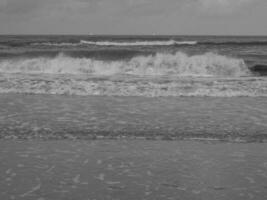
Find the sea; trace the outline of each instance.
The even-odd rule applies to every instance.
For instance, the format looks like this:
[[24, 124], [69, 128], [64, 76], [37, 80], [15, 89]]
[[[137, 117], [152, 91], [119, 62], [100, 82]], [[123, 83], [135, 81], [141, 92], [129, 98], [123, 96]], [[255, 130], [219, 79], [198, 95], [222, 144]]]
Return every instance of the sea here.
[[0, 93], [60, 94], [71, 95], [141, 96], [154, 97], [163, 96], [267, 96], [267, 37], [205, 36], [68, 36], [64, 35], [54, 36], [45, 36], [35, 35], [33, 36], [0, 36]]
[[131, 136], [153, 138], [161, 137], [165, 138], [215, 138], [236, 140], [240, 139], [251, 140], [266, 139], [267, 109], [267, 36], [135, 36], [83, 35], [3, 35], [0, 38], [0, 108], [1, 112], [0, 121], [0, 138], [83, 138]]

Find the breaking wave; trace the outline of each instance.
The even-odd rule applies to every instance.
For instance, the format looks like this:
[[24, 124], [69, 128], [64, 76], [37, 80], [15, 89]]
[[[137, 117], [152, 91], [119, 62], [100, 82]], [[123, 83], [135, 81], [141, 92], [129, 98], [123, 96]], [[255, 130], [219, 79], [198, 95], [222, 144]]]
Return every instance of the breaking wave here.
[[87, 58], [75, 58], [67, 56], [62, 53], [53, 58], [42, 57], [30, 58], [20, 58], [4, 59], [0, 61], [0, 73], [7, 73], [38, 74], [69, 74], [76, 75], [80, 74], [112, 76], [113, 75], [125, 75], [148, 76], [215, 76], [234, 77], [245, 76], [249, 74], [249, 70], [245, 63], [242, 59], [233, 58], [213, 53], [208, 53], [201, 55], [190, 56], [182, 52], [178, 52], [175, 54], [165, 54], [159, 53], [154, 55], [144, 56], [137, 56], [127, 60], [106, 61]]

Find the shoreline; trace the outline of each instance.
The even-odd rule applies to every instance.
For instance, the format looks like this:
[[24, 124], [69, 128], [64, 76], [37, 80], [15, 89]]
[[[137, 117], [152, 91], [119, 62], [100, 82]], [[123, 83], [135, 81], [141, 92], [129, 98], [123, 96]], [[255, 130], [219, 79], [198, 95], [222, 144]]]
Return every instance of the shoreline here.
[[208, 136], [193, 137], [192, 135], [182, 136], [177, 136], [173, 137], [169, 135], [151, 136], [145, 137], [147, 136], [132, 136], [128, 135], [128, 136], [123, 135], [115, 136], [107, 136], [97, 133], [93, 135], [89, 133], [85, 136], [82, 136], [73, 134], [63, 134], [63, 136], [61, 132], [61, 135], [54, 135], [50, 137], [45, 135], [34, 135], [36, 136], [26, 135], [20, 136], [12, 135], [0, 136], [0, 141], [18, 141], [22, 142], [31, 141], [41, 142], [65, 141], [69, 142], [74, 141], [74, 142], [85, 141], [129, 141], [148, 141], [155, 142], [159, 141], [188, 142], [192, 142], [215, 143], [226, 143], [239, 144], [246, 143], [250, 144], [257, 143], [267, 143], [267, 136], [263, 135], [254, 137], [227, 137], [221, 136], [221, 138], [217, 136], [218, 137], [206, 137]]
[[265, 97], [233, 97], [229, 98], [203, 97], [159, 97], [155, 98], [137, 97], [79, 96], [41, 95], [9, 94], [1, 94], [0, 101], [0, 110], [2, 111], [0, 117], [0, 139], [24, 139], [51, 140], [66, 139], [73, 140], [118, 139], [122, 138], [131, 139], [162, 140], [208, 140], [213, 139], [229, 142], [266, 142], [267, 136], [266, 132], [267, 126], [267, 102]]

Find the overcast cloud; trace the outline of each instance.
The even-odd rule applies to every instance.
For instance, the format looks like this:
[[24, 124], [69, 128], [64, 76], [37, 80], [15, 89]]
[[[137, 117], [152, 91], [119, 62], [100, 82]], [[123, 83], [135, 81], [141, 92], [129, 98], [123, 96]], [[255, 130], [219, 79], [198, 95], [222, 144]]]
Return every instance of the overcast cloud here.
[[265, 21], [267, 17], [267, 0], [0, 0], [0, 34], [86, 34], [90, 33], [99, 34], [151, 34], [155, 33], [160, 34], [246, 34], [267, 35], [267, 28]]

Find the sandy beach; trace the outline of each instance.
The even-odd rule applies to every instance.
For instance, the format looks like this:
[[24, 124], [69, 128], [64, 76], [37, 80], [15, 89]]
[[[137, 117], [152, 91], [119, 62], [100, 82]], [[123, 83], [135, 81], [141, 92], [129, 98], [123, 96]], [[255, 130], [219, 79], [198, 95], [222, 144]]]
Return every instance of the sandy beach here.
[[267, 144], [253, 143], [233, 143], [170, 141], [118, 140], [76, 141], [61, 140], [57, 141], [13, 141], [1, 140], [0, 145], [0, 184], [1, 188], [0, 199], [39, 200], [91, 200], [128, 199], [132, 200], [141, 199], [154, 200], [158, 199], [205, 200], [262, 200], [267, 198]]

